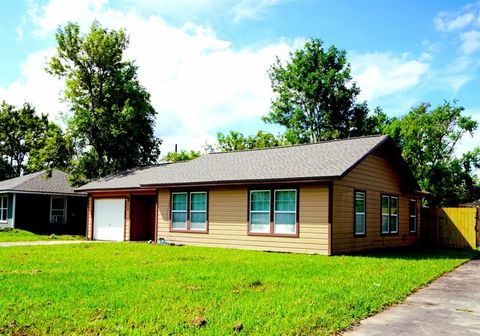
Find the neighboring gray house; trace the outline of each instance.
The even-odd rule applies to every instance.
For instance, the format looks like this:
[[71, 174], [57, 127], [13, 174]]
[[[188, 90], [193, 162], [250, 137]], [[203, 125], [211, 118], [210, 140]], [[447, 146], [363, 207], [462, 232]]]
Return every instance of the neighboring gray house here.
[[87, 203], [86, 194], [75, 193], [68, 181], [67, 173], [54, 169], [50, 177], [43, 171], [14, 178], [0, 182], [0, 228], [18, 228], [37, 233], [78, 234], [85, 234], [86, 208]]

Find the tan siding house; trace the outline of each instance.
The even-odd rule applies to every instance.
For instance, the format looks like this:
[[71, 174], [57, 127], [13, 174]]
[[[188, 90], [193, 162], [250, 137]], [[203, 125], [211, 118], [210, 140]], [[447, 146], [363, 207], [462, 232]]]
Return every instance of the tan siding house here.
[[77, 190], [89, 192], [87, 227], [87, 238], [102, 240], [149, 240], [161, 243], [331, 255], [354, 252], [375, 248], [412, 245], [419, 239], [421, 192], [412, 174], [390, 138], [381, 135], [311, 144], [250, 151], [208, 154], [189, 162], [134, 169], [90, 183]]

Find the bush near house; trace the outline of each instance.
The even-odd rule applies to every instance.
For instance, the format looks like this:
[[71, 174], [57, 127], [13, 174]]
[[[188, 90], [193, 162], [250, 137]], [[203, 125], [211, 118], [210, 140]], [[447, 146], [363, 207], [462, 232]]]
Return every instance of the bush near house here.
[[398, 250], [354, 256], [327, 256], [287, 254], [213, 248], [160, 246], [151, 244], [115, 243], [60, 246], [36, 246], [0, 248], [0, 334], [114, 334], [225, 335], [237, 333], [248, 335], [321, 335], [336, 333], [391, 304], [400, 301], [413, 291], [473, 257], [475, 251], [449, 250]]

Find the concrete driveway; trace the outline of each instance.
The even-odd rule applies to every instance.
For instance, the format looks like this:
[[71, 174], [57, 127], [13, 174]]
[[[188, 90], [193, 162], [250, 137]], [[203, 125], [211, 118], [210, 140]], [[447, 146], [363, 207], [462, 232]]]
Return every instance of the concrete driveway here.
[[351, 331], [344, 333], [349, 336], [368, 335], [380, 335], [384, 336], [393, 335], [480, 335], [480, 260], [472, 260], [437, 280], [427, 287], [411, 295], [402, 303], [364, 320]]

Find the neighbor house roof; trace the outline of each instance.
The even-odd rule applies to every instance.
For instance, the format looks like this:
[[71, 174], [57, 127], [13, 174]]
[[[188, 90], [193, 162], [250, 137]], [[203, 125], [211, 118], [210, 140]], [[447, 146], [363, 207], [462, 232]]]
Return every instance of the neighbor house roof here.
[[480, 207], [480, 199], [473, 201], [468, 203], [462, 204], [459, 206], [464, 207]]
[[388, 136], [369, 136], [365, 137], [322, 142], [313, 144], [298, 145], [254, 150], [238, 151], [206, 154], [192, 161], [137, 168], [109, 176], [89, 183], [77, 189], [78, 191], [116, 189], [127, 189], [143, 187], [157, 187], [179, 185], [212, 184], [226, 184], [265, 181], [281, 181], [315, 179], [321, 179], [325, 180], [342, 177], [351, 169], [369, 154], [384, 143], [394, 143]]
[[47, 171], [42, 171], [25, 175], [0, 182], [0, 192], [13, 192], [30, 193], [53, 194], [78, 195], [70, 185], [68, 179], [68, 175], [65, 173], [56, 169], [53, 169], [49, 177]]

